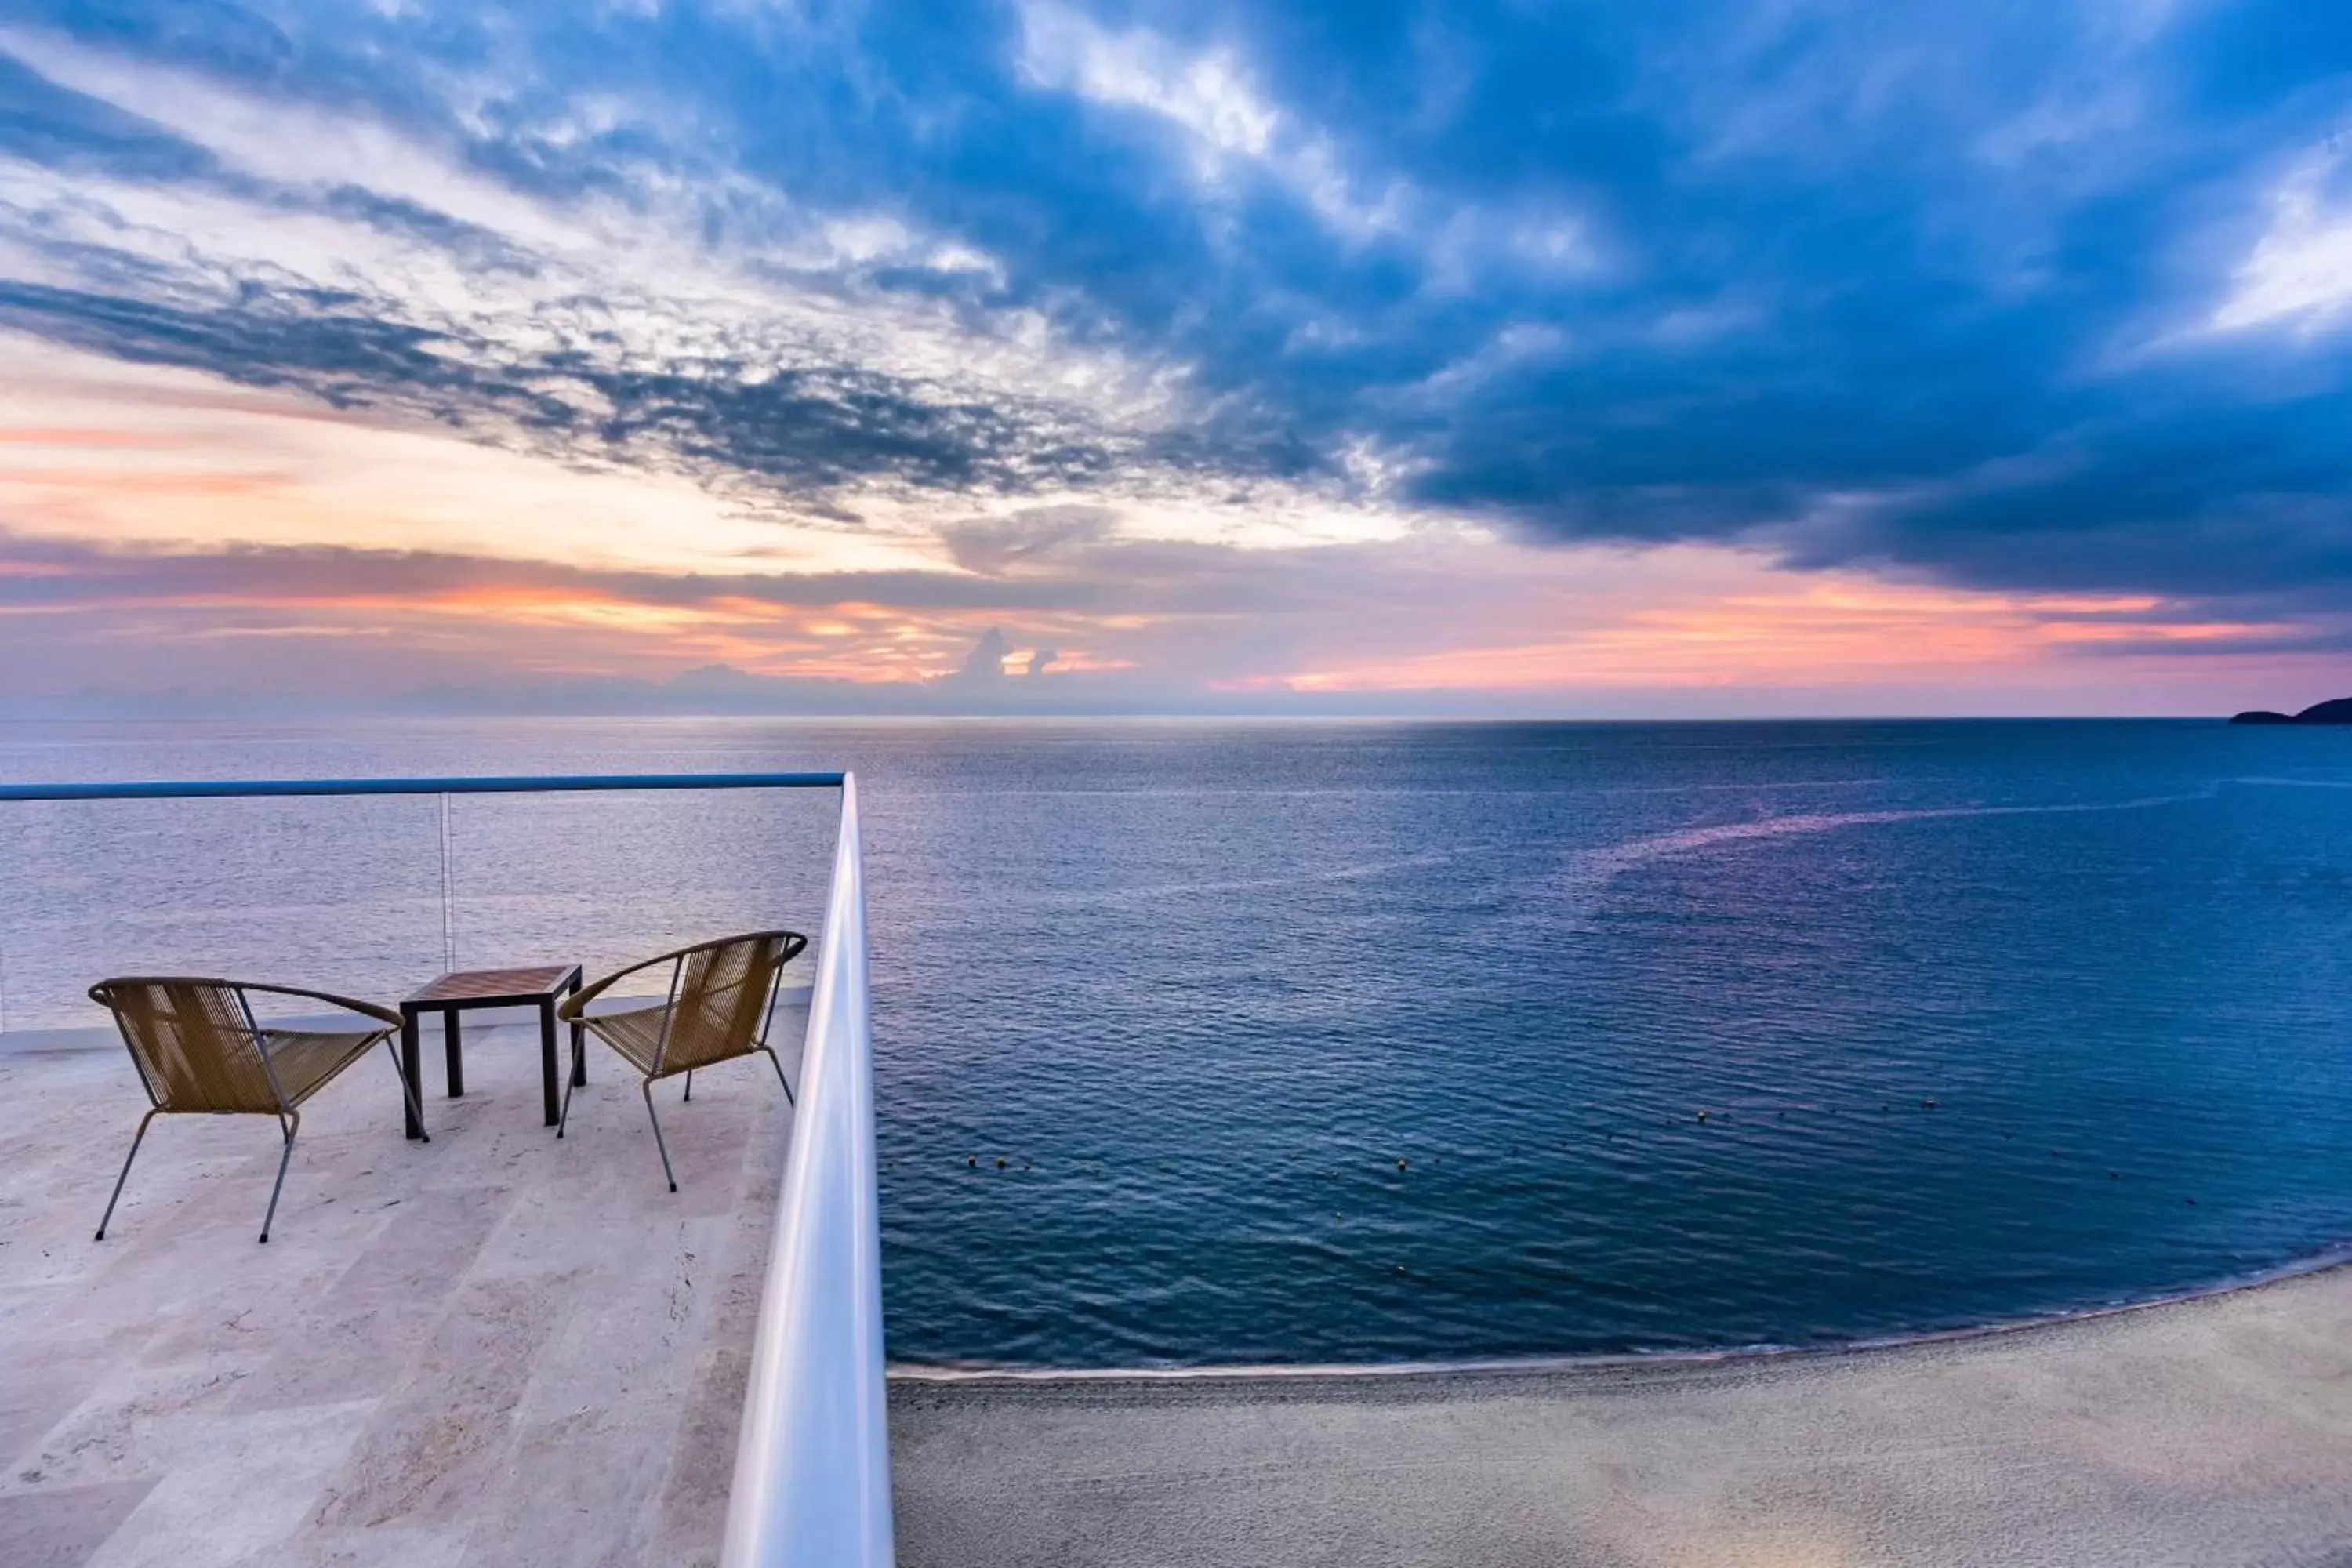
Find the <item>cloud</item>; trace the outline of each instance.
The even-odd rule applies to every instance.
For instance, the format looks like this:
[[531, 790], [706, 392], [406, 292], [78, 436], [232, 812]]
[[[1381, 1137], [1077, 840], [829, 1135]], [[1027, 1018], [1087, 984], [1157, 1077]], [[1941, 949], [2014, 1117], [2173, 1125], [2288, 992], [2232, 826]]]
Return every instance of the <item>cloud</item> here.
[[1190, 144], [1197, 178], [1212, 192], [1223, 192], [1236, 166], [1257, 170], [1280, 184], [1341, 235], [1360, 238], [1397, 232], [1404, 226], [1412, 199], [1411, 191], [1393, 180], [1373, 196], [1361, 195], [1331, 140], [1265, 100], [1253, 86], [1246, 68], [1231, 49], [1218, 47], [1190, 54], [1171, 39], [1142, 27], [1114, 31], [1062, 5], [1033, 3], [1022, 10], [1024, 77], [1038, 86], [1070, 90], [1095, 103], [1142, 110], [1178, 129]]
[[1103, 542], [1112, 531], [1114, 517], [1106, 508], [1083, 506], [1026, 508], [1004, 515], [960, 521], [943, 526], [940, 534], [957, 566], [988, 577], [1001, 577], [1050, 564], [1081, 548]]
[[[1637, 692], [1836, 693], [1932, 675], [1961, 710], [2015, 710], [2022, 671], [2040, 701], [2095, 689], [2108, 705], [2159, 668], [2166, 680], [2137, 700], [2178, 712], [2181, 691], [2210, 689], [2226, 708], [2237, 664], [2327, 658], [2352, 622], [2317, 595], [2286, 614], [2252, 607], [2223, 618], [2185, 599], [1977, 593], [1881, 585], [1834, 572], [1790, 580], [1759, 560], [1685, 548], [1601, 556], [1473, 542], [1258, 551], [1106, 537], [1017, 577], [927, 572], [706, 574], [593, 569], [520, 558], [331, 547], [124, 548], [0, 534], [0, 703], [54, 705], [101, 679], [122, 690], [235, 689], [387, 706], [502, 704], [522, 692], [604, 712], [626, 691], [656, 709], [844, 711], [864, 688], [875, 710], [1189, 711], [1331, 698], [1420, 691], [1422, 704], [1539, 711]], [[2036, 668], [2054, 656], [2075, 658], [2075, 675]]]
[[731, 181], [688, 195], [662, 172], [626, 163], [604, 172], [604, 188], [562, 205], [502, 184], [417, 131], [34, 34], [0, 33], [12, 72], [36, 85], [20, 143], [44, 154], [0, 167], [0, 255], [14, 254], [16, 277], [0, 285], [0, 318], [18, 330], [130, 360], [191, 366], [253, 385], [296, 387], [339, 406], [377, 408], [572, 460], [665, 468], [779, 502], [838, 511], [851, 492], [947, 490], [964, 495], [1164, 489], [1207, 470], [1224, 482], [1306, 473], [1314, 458], [1282, 437], [1171, 417], [1181, 374], [1101, 345], [1065, 341], [1037, 308], [992, 298], [1001, 268], [980, 249], [886, 214], [801, 210], [781, 194]]
[[2267, 230], [2237, 271], [2231, 293], [2211, 318], [2214, 330], [2229, 331], [2286, 321], [2305, 331], [2334, 325], [2352, 308], [2352, 187], [2341, 135], [2298, 162], [2270, 195], [2271, 216]]
[[991, 627], [978, 640], [956, 674], [950, 679], [968, 686], [992, 686], [1005, 679], [1003, 666], [1010, 647], [1000, 628]]
[[[200, 4], [123, 11], [35, 0], [0, 38], [0, 324], [116, 361], [173, 366], [582, 469], [675, 476], [738, 510], [922, 555], [923, 570], [617, 578], [536, 568], [533, 589], [668, 608], [871, 594], [927, 622], [908, 679], [949, 671], [993, 616], [1010, 658], [1060, 681], [1112, 657], [1242, 680], [1306, 669], [1302, 626], [1396, 614], [1475, 633], [1426, 601], [1433, 555], [1488, 564], [1556, 550], [1598, 577], [1607, 552], [1711, 550], [1841, 582], [1859, 574], [2021, 602], [2069, 595], [2165, 605], [2212, 650], [2318, 651], [2352, 605], [2347, 122], [2352, 22], [2295, 1], [1889, 8], [1849, 4], [1284, 8], [1213, 4], [560, 7], [419, 0], [347, 15]], [[9, 581], [0, 596], [174, 584], [366, 573], [434, 595], [457, 576], [519, 592], [502, 566], [457, 552], [268, 559], [198, 547], [81, 563], [62, 582]]]
[[[37, 610], [145, 602], [185, 603], [224, 598], [255, 603], [356, 602], [422, 604], [507, 593], [616, 600], [656, 606], [691, 606], [730, 602], [807, 609], [855, 603], [924, 611], [1052, 610], [1092, 608], [1106, 602], [1104, 586], [1081, 577], [1013, 582], [941, 572], [685, 574], [583, 569], [561, 563], [418, 551], [361, 550], [344, 547], [235, 547], [215, 551], [118, 550], [0, 533], [0, 610]], [[1164, 601], [1157, 591], [1139, 586], [1112, 595], [1108, 602], [1132, 606]]]

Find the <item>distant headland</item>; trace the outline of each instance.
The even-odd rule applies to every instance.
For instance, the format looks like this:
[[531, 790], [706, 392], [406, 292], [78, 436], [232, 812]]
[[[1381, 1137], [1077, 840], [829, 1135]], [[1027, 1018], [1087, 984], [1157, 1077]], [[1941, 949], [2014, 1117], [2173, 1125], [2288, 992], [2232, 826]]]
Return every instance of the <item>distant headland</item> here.
[[2324, 701], [2292, 715], [2270, 710], [2251, 710], [2236, 714], [2229, 721], [2233, 724], [2275, 725], [2352, 725], [2352, 697]]

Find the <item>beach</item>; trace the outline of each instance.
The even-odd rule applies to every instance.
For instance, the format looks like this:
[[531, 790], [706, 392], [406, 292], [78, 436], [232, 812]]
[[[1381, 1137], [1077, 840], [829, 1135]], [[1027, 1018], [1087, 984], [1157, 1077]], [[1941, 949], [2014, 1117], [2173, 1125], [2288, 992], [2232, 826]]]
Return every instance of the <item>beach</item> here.
[[1510, 1371], [1283, 1376], [939, 1380], [901, 1371], [891, 1390], [900, 1564], [1086, 1564], [1579, 1565], [1595, 1568], [2143, 1568], [2352, 1564], [2352, 1268], [2337, 1267], [2251, 1288], [2044, 1325], [1859, 1350]]

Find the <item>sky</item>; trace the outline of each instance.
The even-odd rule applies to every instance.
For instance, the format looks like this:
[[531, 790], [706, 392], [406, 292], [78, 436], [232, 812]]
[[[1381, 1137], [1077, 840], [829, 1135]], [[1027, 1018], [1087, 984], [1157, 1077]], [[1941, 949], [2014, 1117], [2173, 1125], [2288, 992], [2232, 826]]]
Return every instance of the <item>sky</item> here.
[[1201, 712], [1642, 716], [2230, 712], [2352, 691], [2352, 6], [2298, 0], [1333, 4], [382, 0], [367, 5], [10, 1], [0, 38], [0, 715], [371, 711]]

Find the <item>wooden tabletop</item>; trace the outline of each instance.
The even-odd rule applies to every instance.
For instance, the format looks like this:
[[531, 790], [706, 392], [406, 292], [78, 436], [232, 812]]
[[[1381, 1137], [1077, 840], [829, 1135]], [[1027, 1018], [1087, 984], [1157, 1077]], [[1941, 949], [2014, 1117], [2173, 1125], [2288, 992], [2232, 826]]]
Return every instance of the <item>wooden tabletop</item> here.
[[532, 967], [457, 972], [443, 974], [404, 999], [404, 1005], [481, 1001], [495, 998], [540, 999], [557, 994], [579, 975], [578, 965], [560, 964]]

